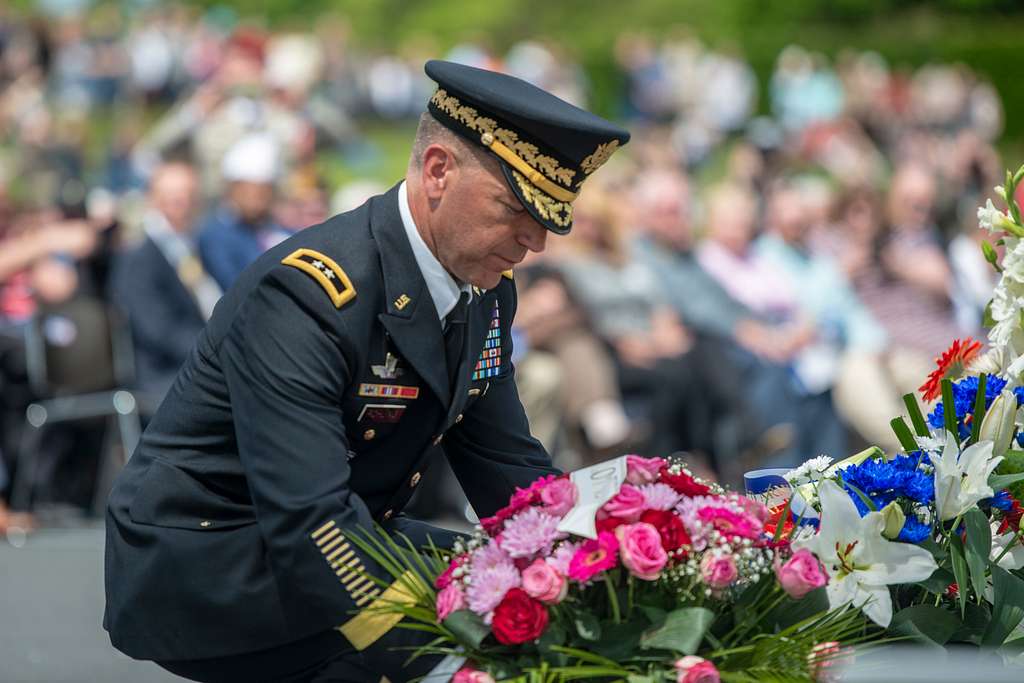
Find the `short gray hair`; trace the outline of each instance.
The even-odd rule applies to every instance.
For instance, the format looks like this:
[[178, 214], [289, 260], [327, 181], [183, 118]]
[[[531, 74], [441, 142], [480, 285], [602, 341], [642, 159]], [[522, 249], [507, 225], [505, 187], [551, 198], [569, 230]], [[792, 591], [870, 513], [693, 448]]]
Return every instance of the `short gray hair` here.
[[423, 112], [420, 117], [410, 156], [410, 166], [415, 167], [421, 166], [426, 149], [433, 144], [442, 144], [455, 149], [463, 157], [471, 158], [482, 164], [489, 157], [483, 148], [473, 145], [453, 131], [447, 128], [428, 112]]

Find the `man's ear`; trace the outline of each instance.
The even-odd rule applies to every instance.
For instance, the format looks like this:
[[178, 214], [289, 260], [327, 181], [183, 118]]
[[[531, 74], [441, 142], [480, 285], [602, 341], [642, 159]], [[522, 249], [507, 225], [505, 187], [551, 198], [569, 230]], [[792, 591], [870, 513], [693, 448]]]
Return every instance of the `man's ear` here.
[[423, 154], [422, 173], [423, 185], [427, 198], [435, 201], [440, 199], [446, 190], [456, 179], [459, 171], [457, 161], [451, 149], [447, 146], [435, 143], [427, 147]]

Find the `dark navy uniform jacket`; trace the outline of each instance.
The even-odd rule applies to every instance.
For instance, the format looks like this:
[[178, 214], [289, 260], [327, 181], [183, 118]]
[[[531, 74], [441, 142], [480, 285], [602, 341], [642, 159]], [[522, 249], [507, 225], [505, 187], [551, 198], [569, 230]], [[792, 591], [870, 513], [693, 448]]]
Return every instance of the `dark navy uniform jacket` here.
[[504, 276], [498, 286], [472, 297], [462, 364], [453, 383], [448, 376], [443, 337], [436, 309], [414, 258], [399, 215], [397, 187], [361, 207], [303, 231], [264, 254], [223, 298], [111, 493], [107, 517], [105, 626], [115, 647], [134, 657], [167, 661], [224, 656], [274, 647], [338, 626], [357, 649], [370, 648], [385, 628], [369, 609], [383, 592], [359, 573], [360, 568], [389, 581], [391, 577], [345, 537], [353, 529], [386, 522], [394, 526], [430, 461], [445, 455], [479, 516], [492, 515], [516, 488], [552, 471], [548, 454], [530, 434], [512, 375], [510, 326], [517, 306], [514, 282]]

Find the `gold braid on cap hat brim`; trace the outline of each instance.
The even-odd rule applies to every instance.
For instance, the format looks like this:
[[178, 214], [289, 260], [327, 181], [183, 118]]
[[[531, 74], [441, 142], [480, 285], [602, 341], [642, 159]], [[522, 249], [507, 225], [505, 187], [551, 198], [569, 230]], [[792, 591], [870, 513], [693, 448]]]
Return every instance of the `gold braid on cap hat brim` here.
[[[555, 158], [540, 153], [534, 144], [520, 139], [515, 131], [499, 127], [494, 119], [479, 114], [478, 110], [463, 103], [440, 87], [432, 96], [431, 103], [453, 119], [460, 122], [468, 128], [481, 134], [481, 143], [487, 147], [540, 189], [559, 201], [568, 202], [575, 200], [577, 194], [561, 186], [571, 186], [577, 173], [575, 169], [563, 167]], [[581, 164], [584, 175], [584, 179], [605, 162], [619, 146], [619, 140], [613, 140], [599, 145]], [[577, 189], [582, 183], [582, 178], [577, 184]]]

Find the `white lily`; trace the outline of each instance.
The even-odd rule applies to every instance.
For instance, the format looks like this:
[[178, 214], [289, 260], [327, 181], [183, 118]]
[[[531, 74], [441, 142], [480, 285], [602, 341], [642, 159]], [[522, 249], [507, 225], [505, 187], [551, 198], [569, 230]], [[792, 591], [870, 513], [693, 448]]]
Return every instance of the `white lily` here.
[[987, 483], [989, 477], [1002, 460], [1002, 456], [993, 457], [993, 443], [989, 441], [981, 441], [960, 452], [956, 439], [951, 433], [947, 433], [946, 444], [941, 455], [937, 454], [930, 455], [934, 469], [934, 476], [937, 514], [940, 520], [945, 521], [955, 518], [964, 513], [983, 499], [993, 497], [994, 491]]
[[1015, 429], [1015, 420], [1017, 412], [1017, 400], [1015, 395], [1011, 390], [1003, 389], [998, 397], [996, 397], [986, 413], [981, 425], [979, 435], [979, 441], [993, 441], [993, 454], [1002, 456], [1010, 447]]
[[922, 581], [931, 576], [937, 566], [931, 553], [915, 545], [889, 541], [881, 536], [886, 521], [880, 512], [871, 512], [862, 518], [847, 493], [834, 482], [827, 480], [821, 483], [818, 493], [821, 504], [821, 520], [819, 533], [812, 537], [793, 542], [793, 548], [806, 548], [816, 555], [830, 576], [827, 590], [830, 606], [835, 609], [849, 603], [861, 608], [870, 619], [882, 627], [888, 627], [892, 617], [892, 603], [888, 585]]
[[[1011, 530], [1001, 535], [996, 534], [997, 526], [993, 524], [992, 533], [992, 547], [990, 560], [997, 563], [1003, 570], [1011, 571], [1024, 568], [1024, 544], [1020, 541], [1017, 533]], [[1006, 551], [1007, 546], [1011, 549]]]

